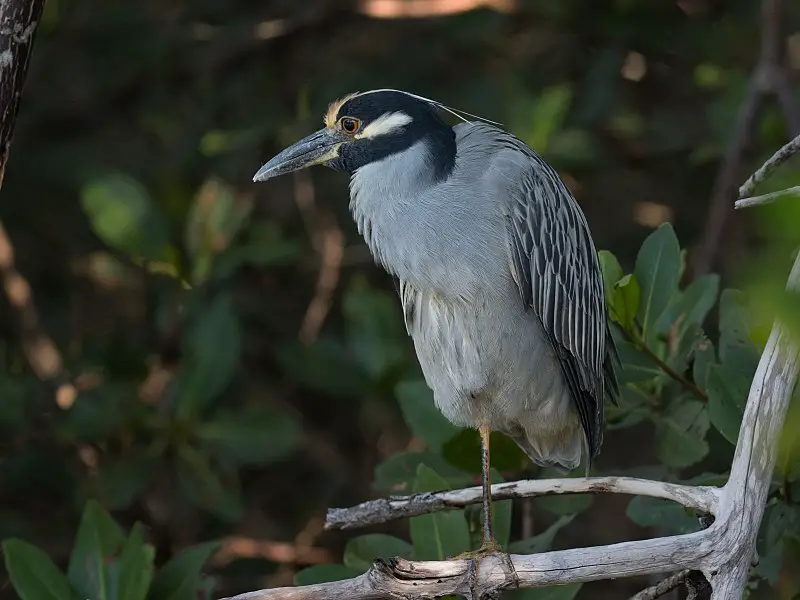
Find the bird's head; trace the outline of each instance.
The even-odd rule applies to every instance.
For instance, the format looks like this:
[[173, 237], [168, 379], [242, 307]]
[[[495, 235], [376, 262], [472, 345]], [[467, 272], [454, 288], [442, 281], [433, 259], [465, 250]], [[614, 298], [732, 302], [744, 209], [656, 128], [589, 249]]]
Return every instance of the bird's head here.
[[441, 109], [461, 116], [442, 104], [407, 92], [386, 89], [353, 94], [331, 103], [324, 118], [325, 127], [285, 149], [262, 166], [254, 177], [253, 181], [264, 181], [293, 171], [320, 164], [341, 171], [352, 173], [366, 165], [404, 151], [424, 141], [433, 167], [448, 169], [455, 159], [455, 135], [453, 129], [440, 117]]

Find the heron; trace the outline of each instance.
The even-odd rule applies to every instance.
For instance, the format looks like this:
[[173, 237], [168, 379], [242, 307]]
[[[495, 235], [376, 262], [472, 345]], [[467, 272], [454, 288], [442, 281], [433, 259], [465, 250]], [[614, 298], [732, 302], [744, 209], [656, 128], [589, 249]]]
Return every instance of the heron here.
[[[534, 464], [568, 472], [585, 463], [587, 475], [602, 446], [605, 399], [617, 404], [620, 392], [616, 373], [620, 362], [611, 333], [598, 255], [583, 211], [557, 172], [526, 144], [494, 122], [452, 108], [440, 102], [402, 90], [378, 89], [348, 95], [329, 104], [323, 127], [277, 154], [255, 173], [256, 183], [317, 164], [350, 174], [350, 212], [376, 263], [395, 279], [407, 332], [411, 336], [419, 364], [439, 410], [454, 425], [477, 429], [481, 442], [483, 526], [481, 547], [467, 555], [478, 558], [502, 551], [493, 535], [490, 475], [490, 433], [495, 430], [510, 436]], [[450, 126], [445, 115], [456, 116], [460, 122]]]

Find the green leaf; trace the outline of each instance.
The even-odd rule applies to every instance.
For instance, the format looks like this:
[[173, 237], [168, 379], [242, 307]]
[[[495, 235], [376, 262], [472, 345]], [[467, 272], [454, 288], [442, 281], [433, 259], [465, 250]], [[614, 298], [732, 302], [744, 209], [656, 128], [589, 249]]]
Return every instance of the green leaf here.
[[184, 357], [178, 383], [177, 415], [180, 421], [200, 414], [217, 395], [224, 390], [238, 367], [241, 342], [240, 323], [235, 311], [232, 298], [228, 292], [216, 296], [208, 307], [198, 313], [184, 340]]
[[700, 528], [697, 518], [690, 515], [686, 509], [676, 503], [660, 499], [641, 496], [636, 496], [629, 503], [626, 510], [627, 517], [641, 527], [653, 527], [660, 526], [666, 528], [671, 534], [686, 533], [699, 530]]
[[125, 541], [125, 535], [121, 528], [96, 500], [89, 500], [85, 507], [70, 558], [67, 574], [69, 582], [82, 597], [103, 600], [109, 597], [107, 575], [105, 567], [107, 559], [120, 555]]
[[413, 548], [409, 543], [401, 539], [389, 535], [376, 533], [359, 536], [349, 540], [345, 548], [343, 562], [345, 567], [359, 573], [366, 572], [376, 559], [390, 559], [396, 557], [411, 559], [413, 554]]
[[297, 572], [294, 576], [294, 585], [300, 586], [337, 581], [353, 578], [361, 574], [361, 571], [351, 569], [339, 564], [320, 564], [305, 568]]
[[444, 459], [441, 455], [430, 452], [409, 452], [395, 454], [376, 466], [372, 486], [376, 492], [384, 492], [394, 494], [406, 494], [411, 492], [419, 465], [425, 464], [445, 479], [450, 487], [472, 485], [474, 481], [472, 475], [453, 466]]
[[400, 381], [395, 388], [395, 394], [406, 422], [414, 433], [426, 443], [431, 450], [441, 452], [443, 445], [457, 433], [461, 430], [448, 421], [434, 403], [432, 391], [423, 380]]
[[173, 557], [158, 572], [154, 578], [147, 599], [152, 600], [195, 600], [197, 590], [201, 585], [201, 572], [205, 562], [220, 548], [220, 542], [215, 541], [199, 544], [186, 549]]
[[680, 245], [671, 224], [665, 223], [648, 236], [638, 253], [634, 272], [640, 286], [642, 295], [637, 314], [645, 340], [650, 346], [656, 339], [656, 322], [669, 304], [677, 288], [681, 259]]
[[598, 258], [603, 278], [604, 288], [604, 293], [607, 303], [611, 305], [614, 294], [616, 284], [624, 275], [623, 271], [616, 257], [610, 251], [604, 250], [598, 251]]
[[678, 292], [660, 317], [657, 326], [659, 333], [666, 335], [673, 326], [677, 327], [677, 336], [682, 337], [691, 325], [701, 326], [715, 303], [719, 292], [719, 285], [720, 277], [716, 273], [697, 277], [683, 292]]
[[658, 422], [655, 434], [655, 446], [658, 457], [662, 464], [678, 469], [690, 466], [703, 459], [709, 453], [709, 447], [705, 438], [709, 425], [709, 418], [703, 403], [698, 400], [679, 399], [671, 402], [663, 416]]
[[714, 343], [705, 338], [699, 342], [694, 355], [694, 360], [692, 376], [695, 384], [702, 389], [706, 390], [708, 385], [707, 380], [709, 367], [716, 363], [716, 357]]
[[[414, 556], [418, 560], [442, 560], [468, 550], [470, 543], [470, 537], [467, 522], [463, 511], [450, 511], [419, 516], [410, 518], [410, 527]], [[450, 489], [447, 481], [426, 465], [420, 464], [417, 470], [417, 475], [413, 492], [438, 491]]]
[[507, 591], [503, 597], [512, 600], [572, 600], [578, 593], [582, 587], [582, 583], [575, 583], [571, 584], [541, 588], [516, 589]]
[[638, 383], [652, 380], [662, 375], [662, 371], [651, 358], [628, 341], [621, 340], [617, 342], [617, 347], [622, 367], [618, 375], [621, 384]]
[[349, 348], [356, 360], [371, 378], [380, 379], [391, 369], [401, 364], [403, 360], [406, 334], [400, 320], [401, 311], [395, 298], [387, 293], [370, 288], [364, 277], [358, 277], [353, 279], [344, 296], [344, 313], [348, 323], [347, 338]]
[[745, 294], [737, 290], [727, 289], [722, 292], [720, 299], [720, 328], [719, 351], [720, 362], [733, 371], [739, 372], [742, 376], [750, 378], [754, 375], [760, 357], [760, 353], [751, 339], [747, 318], [748, 310], [748, 304]]
[[543, 532], [532, 537], [516, 541], [511, 543], [508, 548], [509, 553], [520, 554], [535, 554], [549, 551], [558, 532], [574, 520], [575, 515], [566, 515], [560, 517]]
[[119, 562], [119, 571], [116, 597], [120, 600], [145, 600], [153, 577], [155, 551], [154, 547], [144, 542], [141, 524], [135, 523], [130, 535], [123, 548]]
[[779, 444], [776, 465], [776, 472], [790, 482], [800, 480], [800, 387], [797, 387], [788, 410]]
[[176, 466], [176, 472], [179, 485], [186, 498], [196, 505], [205, 509], [225, 520], [233, 522], [241, 518], [243, 510], [238, 483], [235, 479], [231, 480], [235, 473], [224, 482], [222, 478], [223, 473], [215, 471], [208, 455], [188, 445], [184, 445], [179, 448]]
[[530, 130], [526, 141], [540, 153], [545, 153], [549, 142], [554, 134], [560, 129], [569, 107], [572, 97], [572, 86], [565, 83], [548, 87], [542, 90], [532, 108], [529, 124]]
[[708, 407], [708, 414], [712, 425], [733, 445], [737, 443], [739, 431], [750, 387], [750, 381], [739, 373], [730, 369], [725, 365], [713, 365], [708, 368], [707, 383], [707, 389], [709, 398]]
[[6, 539], [2, 544], [6, 569], [14, 589], [21, 600], [74, 600], [78, 598], [67, 579], [46, 554], [35, 546], [19, 539]]
[[168, 261], [168, 229], [164, 218], [155, 207], [146, 189], [137, 181], [123, 174], [110, 174], [86, 185], [81, 192], [81, 203], [84, 211], [90, 220], [94, 232], [108, 245], [134, 259], [144, 259], [152, 261]]
[[614, 288], [611, 312], [614, 319], [627, 331], [633, 331], [634, 320], [640, 304], [641, 296], [641, 290], [638, 282], [636, 278], [633, 274], [626, 275], [616, 283]]
[[300, 446], [303, 440], [302, 429], [296, 418], [284, 411], [264, 406], [253, 406], [240, 411], [222, 411], [212, 416], [210, 420], [200, 425], [196, 430], [196, 436], [211, 454], [217, 457], [228, 458], [240, 464], [264, 464], [285, 458]]

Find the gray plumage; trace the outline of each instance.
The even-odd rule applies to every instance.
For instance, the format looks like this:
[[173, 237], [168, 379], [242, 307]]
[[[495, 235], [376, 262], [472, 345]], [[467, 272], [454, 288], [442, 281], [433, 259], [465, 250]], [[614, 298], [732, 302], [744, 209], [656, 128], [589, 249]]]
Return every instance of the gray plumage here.
[[591, 234], [580, 208], [555, 171], [519, 139], [488, 123], [468, 122], [451, 127], [439, 118], [438, 110], [453, 111], [436, 102], [397, 90], [377, 90], [349, 96], [330, 105], [323, 128], [278, 154], [260, 169], [253, 179], [259, 181], [319, 163], [351, 174], [350, 210], [376, 261], [397, 279], [406, 327], [413, 341], [426, 382], [433, 391], [436, 405], [453, 424], [480, 429], [483, 450], [484, 542], [492, 547], [490, 510], [488, 432], [493, 429], [510, 435], [535, 463], [573, 470], [586, 457], [587, 470], [602, 445], [604, 397], [615, 401], [619, 394], [615, 371], [618, 360], [608, 324], [602, 278]]
[[398, 278], [406, 326], [413, 340], [427, 384], [432, 388], [437, 406], [455, 425], [475, 427], [485, 424], [512, 437], [534, 463], [572, 469], [580, 465], [585, 439], [588, 448], [587, 466], [602, 444], [603, 398], [607, 391], [613, 399], [618, 392], [614, 372], [614, 349], [608, 328], [601, 273], [585, 217], [559, 177], [539, 156], [510, 134], [485, 123], [466, 123], [455, 126], [457, 152], [454, 167], [448, 178], [437, 181], [431, 174], [431, 157], [425, 142], [362, 167], [351, 178], [351, 211], [376, 261]]

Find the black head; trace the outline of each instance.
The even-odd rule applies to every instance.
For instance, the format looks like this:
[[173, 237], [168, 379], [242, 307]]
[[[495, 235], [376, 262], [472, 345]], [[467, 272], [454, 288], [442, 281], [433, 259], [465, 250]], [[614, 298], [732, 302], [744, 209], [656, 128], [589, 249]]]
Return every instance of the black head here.
[[378, 90], [353, 94], [331, 104], [325, 116], [325, 127], [283, 151], [263, 166], [253, 180], [260, 181], [319, 163], [334, 169], [351, 173], [366, 165], [407, 149], [419, 142], [424, 142], [435, 177], [446, 177], [453, 167], [456, 151], [454, 130], [440, 116], [441, 105], [421, 97], [397, 90]]

